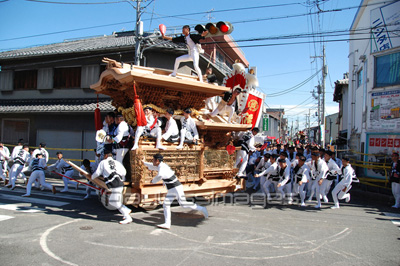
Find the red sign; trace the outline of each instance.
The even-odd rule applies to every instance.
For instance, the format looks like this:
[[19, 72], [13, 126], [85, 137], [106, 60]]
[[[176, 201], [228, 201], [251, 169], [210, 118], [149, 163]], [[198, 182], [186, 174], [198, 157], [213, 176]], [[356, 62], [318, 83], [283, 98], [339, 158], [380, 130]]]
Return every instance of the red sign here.
[[251, 94], [249, 94], [245, 108], [246, 112], [243, 113], [243, 117], [241, 121], [241, 124], [251, 124], [253, 129], [254, 128], [262, 109], [262, 98], [256, 96]]
[[393, 147], [394, 143], [394, 140], [392, 139], [388, 139], [387, 143], [387, 147]]
[[400, 139], [395, 139], [394, 142], [394, 147], [399, 148], [400, 146]]
[[370, 138], [369, 142], [369, 146], [372, 146], [370, 147], [375, 146], [375, 138]]
[[380, 138], [376, 138], [375, 142], [375, 146], [380, 147], [381, 145], [381, 139]]
[[385, 138], [381, 138], [381, 147], [387, 147], [387, 139]]

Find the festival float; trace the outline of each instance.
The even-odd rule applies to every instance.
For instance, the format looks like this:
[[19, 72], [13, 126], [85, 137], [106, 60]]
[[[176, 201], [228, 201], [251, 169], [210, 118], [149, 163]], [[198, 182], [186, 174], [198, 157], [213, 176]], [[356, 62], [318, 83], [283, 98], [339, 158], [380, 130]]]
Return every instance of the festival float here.
[[[157, 173], [149, 170], [142, 164], [143, 158], [150, 163], [154, 154], [161, 153], [164, 157], [164, 161], [172, 168], [182, 184], [187, 197], [203, 197], [208, 199], [222, 196], [245, 188], [245, 180], [236, 178], [238, 168], [234, 168], [236, 151], [241, 148], [232, 146], [234, 136], [253, 127], [259, 122], [263, 101], [263, 94], [258, 92], [254, 88], [254, 78], [246, 76], [243, 64], [235, 64], [234, 70], [225, 78], [223, 86], [199, 82], [196, 77], [180, 74], [175, 77], [167, 76], [172, 72], [160, 69], [124, 64], [104, 57], [103, 62], [107, 62], [107, 68], [101, 75], [99, 81], [90, 87], [97, 93], [110, 96], [114, 107], [123, 114], [126, 122], [135, 129], [138, 122], [138, 108], [149, 106], [162, 117], [168, 107], [175, 110], [174, 117], [180, 127], [179, 120], [186, 108], [191, 108], [191, 115], [195, 122], [199, 133], [199, 142], [195, 144], [185, 144], [184, 149], [176, 150], [177, 143], [162, 142], [166, 150], [156, 149], [155, 139], [142, 137], [139, 142], [139, 148], [126, 155], [124, 162], [127, 172], [126, 180], [124, 184], [124, 193], [123, 204], [146, 208], [151, 208], [162, 203], [167, 190], [161, 183], [154, 184], [150, 182]], [[235, 116], [232, 123], [228, 123], [227, 115], [220, 115], [210, 118], [206, 105], [215, 105], [213, 98], [231, 90], [236, 84], [245, 89], [238, 100], [239, 104], [240, 114]]]

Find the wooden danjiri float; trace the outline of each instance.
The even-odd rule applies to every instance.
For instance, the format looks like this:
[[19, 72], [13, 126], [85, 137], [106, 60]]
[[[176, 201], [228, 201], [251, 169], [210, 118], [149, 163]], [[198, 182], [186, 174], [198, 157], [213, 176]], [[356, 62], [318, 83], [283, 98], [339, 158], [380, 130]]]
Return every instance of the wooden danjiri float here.
[[[112, 105], [122, 113], [127, 123], [135, 129], [136, 125], [136, 117], [134, 105], [135, 98], [134, 85], [143, 107], [150, 106], [162, 116], [167, 108], [175, 109], [174, 118], [178, 121], [187, 107], [192, 109], [191, 115], [195, 122], [199, 133], [200, 140], [198, 144], [186, 144], [182, 150], [176, 150], [177, 143], [162, 143], [166, 150], [155, 149], [155, 139], [146, 138], [142, 137], [139, 142], [139, 149], [132, 151], [131, 149], [123, 161], [127, 171], [126, 181], [124, 185], [124, 204], [150, 208], [162, 203], [167, 190], [161, 182], [154, 184], [150, 182], [157, 173], [149, 170], [143, 165], [142, 159], [151, 162], [154, 154], [161, 153], [164, 157], [164, 161], [172, 168], [182, 184], [187, 197], [196, 197], [201, 196], [207, 198], [219, 197], [227, 193], [233, 192], [244, 189], [244, 180], [235, 178], [238, 169], [234, 167], [236, 156], [235, 150], [228, 152], [227, 148], [232, 142], [232, 132], [242, 132], [251, 128], [252, 124], [228, 123], [225, 116], [210, 117], [206, 115], [205, 101], [211, 97], [220, 96], [226, 91], [230, 91], [231, 87], [219, 86], [198, 81], [196, 77], [179, 74], [175, 77], [169, 77], [170, 72], [158, 69], [122, 64], [113, 60], [105, 58], [103, 61], [108, 63], [108, 67], [101, 75], [99, 81], [90, 87], [98, 93], [107, 95], [112, 98]], [[241, 117], [236, 117], [238, 122]]]

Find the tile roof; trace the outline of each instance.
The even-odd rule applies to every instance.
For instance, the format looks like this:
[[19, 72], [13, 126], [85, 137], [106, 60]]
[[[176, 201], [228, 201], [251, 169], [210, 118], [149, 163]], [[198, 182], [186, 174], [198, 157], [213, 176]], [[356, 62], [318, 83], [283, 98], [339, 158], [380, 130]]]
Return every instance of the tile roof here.
[[[69, 113], [74, 112], [93, 112], [97, 106], [97, 99], [30, 99], [26, 100], [0, 100], [0, 113], [54, 113], [65, 112]], [[102, 112], [107, 112], [112, 111], [115, 109], [111, 104], [111, 99], [99, 99], [99, 107]]]
[[[90, 52], [96, 52], [94, 51], [102, 52], [115, 49], [133, 49], [135, 46], [135, 41], [134, 32], [130, 31], [128, 32], [121, 32], [110, 35], [74, 40], [67, 40], [63, 42], [40, 46], [9, 51], [0, 53], [0, 60], [15, 59], [27, 58], [32, 57], [77, 53]], [[176, 44], [169, 41], [164, 41], [156, 34], [147, 34], [144, 35], [144, 47], [154, 46], [156, 48], [166, 49], [181, 48], [185, 49], [186, 48], [184, 44]]]

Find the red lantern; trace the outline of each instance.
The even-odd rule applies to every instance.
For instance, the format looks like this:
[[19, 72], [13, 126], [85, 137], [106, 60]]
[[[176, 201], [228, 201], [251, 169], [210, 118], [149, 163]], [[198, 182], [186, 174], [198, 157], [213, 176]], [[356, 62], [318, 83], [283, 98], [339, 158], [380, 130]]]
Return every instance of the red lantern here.
[[163, 37], [165, 34], [166, 30], [166, 26], [163, 24], [159, 24], [159, 29]]
[[103, 125], [102, 127], [101, 115], [100, 110], [98, 107], [95, 110], [95, 127], [96, 131], [102, 129]]

